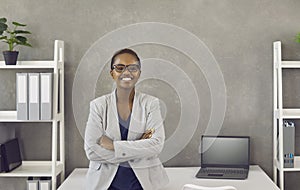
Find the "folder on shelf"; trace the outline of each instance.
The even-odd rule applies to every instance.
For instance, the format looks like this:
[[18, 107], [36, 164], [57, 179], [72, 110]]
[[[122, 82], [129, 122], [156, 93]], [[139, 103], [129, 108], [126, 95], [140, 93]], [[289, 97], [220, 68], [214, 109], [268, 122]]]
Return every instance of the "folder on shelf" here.
[[39, 81], [40, 83], [39, 77], [39, 73], [30, 73], [28, 74], [29, 84], [29, 120], [40, 120], [40, 103], [39, 99], [40, 97], [40, 93], [39, 86], [40, 88]]
[[52, 73], [40, 73], [40, 84], [41, 106], [41, 120], [51, 120], [52, 118]]
[[50, 190], [51, 188], [51, 180], [46, 178], [47, 179], [41, 178], [39, 181], [39, 190]]
[[28, 120], [28, 97], [27, 99], [28, 93], [28, 81], [27, 83], [28, 74], [26, 73], [16, 73], [16, 99], [17, 115], [17, 119], [20, 120]]
[[39, 180], [35, 179], [34, 179], [31, 177], [29, 177], [27, 181], [27, 190], [39, 190]]
[[288, 121], [284, 121], [283, 132], [283, 152], [284, 168], [293, 168], [294, 166], [294, 161], [295, 143], [295, 127], [293, 122]]

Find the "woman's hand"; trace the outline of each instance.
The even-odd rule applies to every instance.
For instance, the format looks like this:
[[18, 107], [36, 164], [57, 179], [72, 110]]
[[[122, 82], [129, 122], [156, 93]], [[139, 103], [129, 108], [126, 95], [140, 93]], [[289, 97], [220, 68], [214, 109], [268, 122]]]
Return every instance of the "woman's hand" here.
[[[100, 137], [99, 141], [99, 145], [106, 149], [110, 150], [114, 150], [113, 140], [108, 137], [104, 135], [101, 137]], [[139, 139], [150, 139], [154, 133], [155, 132], [154, 128], [153, 128], [146, 130], [145, 134], [144, 132], [141, 138]]]
[[151, 129], [146, 130], [145, 134], [144, 132], [141, 138], [139, 139], [150, 139], [154, 133], [155, 130], [153, 129], [155, 128], [151, 128]]
[[114, 150], [113, 140], [108, 137], [104, 135], [99, 139], [99, 142], [100, 146], [101, 146], [106, 149], [110, 150]]

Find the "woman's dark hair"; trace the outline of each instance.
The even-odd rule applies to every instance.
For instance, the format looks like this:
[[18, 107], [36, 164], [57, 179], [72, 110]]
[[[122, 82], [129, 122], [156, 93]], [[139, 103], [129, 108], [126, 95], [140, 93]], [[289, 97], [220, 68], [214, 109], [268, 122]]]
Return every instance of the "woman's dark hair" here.
[[127, 53], [134, 56], [137, 60], [140, 67], [141, 67], [140, 60], [137, 54], [137, 53], [130, 49], [126, 48], [124, 49], [122, 49], [116, 52], [113, 56], [111, 60], [111, 70], [113, 70], [113, 65], [115, 61], [115, 58], [119, 55], [126, 53]]

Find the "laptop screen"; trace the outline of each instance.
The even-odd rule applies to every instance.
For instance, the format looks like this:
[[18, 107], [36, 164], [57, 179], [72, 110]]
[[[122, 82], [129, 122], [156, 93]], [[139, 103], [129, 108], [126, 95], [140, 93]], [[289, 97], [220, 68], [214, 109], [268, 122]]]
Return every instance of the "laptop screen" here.
[[250, 149], [250, 142], [249, 144], [250, 139], [249, 137], [245, 137], [213, 136], [202, 136], [201, 151], [201, 167], [209, 167], [213, 166], [220, 167], [249, 167], [250, 152], [249, 147]]

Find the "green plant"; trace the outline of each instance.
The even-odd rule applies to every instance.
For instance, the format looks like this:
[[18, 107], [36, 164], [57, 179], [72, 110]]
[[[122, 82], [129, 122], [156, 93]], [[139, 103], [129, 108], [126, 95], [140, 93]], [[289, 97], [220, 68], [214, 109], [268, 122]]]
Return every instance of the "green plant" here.
[[299, 43], [300, 43], [300, 31], [296, 36], [296, 42]]
[[21, 24], [17, 22], [12, 22], [13, 26], [13, 29], [10, 29], [7, 24], [6, 25], [7, 19], [5, 18], [0, 18], [0, 40], [8, 44], [9, 48], [8, 49], [9, 51], [13, 51], [16, 46], [20, 45], [27, 46], [31, 47], [31, 44], [29, 44], [27, 38], [22, 35], [27, 34], [31, 34], [29, 31], [23, 30], [18, 29], [18, 27], [23, 27], [27, 26], [25, 24]]

